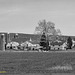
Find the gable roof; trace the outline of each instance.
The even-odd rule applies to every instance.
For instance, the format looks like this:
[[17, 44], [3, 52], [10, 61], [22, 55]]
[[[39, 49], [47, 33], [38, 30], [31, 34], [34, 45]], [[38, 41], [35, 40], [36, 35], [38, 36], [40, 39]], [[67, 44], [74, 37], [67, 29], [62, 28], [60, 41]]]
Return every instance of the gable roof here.
[[54, 42], [49, 43], [52, 45], [63, 45], [63, 44], [65, 41], [58, 42], [56, 41]]

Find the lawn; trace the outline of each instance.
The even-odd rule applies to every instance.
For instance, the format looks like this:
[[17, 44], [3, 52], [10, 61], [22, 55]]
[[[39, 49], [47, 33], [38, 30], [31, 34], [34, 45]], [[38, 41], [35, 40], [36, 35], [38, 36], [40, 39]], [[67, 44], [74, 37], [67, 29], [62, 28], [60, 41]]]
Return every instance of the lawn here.
[[[0, 52], [0, 72], [3, 71], [7, 72], [2, 74], [2, 75], [5, 74], [3, 75], [7, 74], [6, 75], [10, 74], [11, 75], [11, 74], [17, 75], [21, 74], [20, 75], [24, 74], [24, 75], [28, 74], [26, 75], [35, 75], [32, 73], [35, 73], [37, 75], [45, 75], [49, 74], [50, 75], [52, 73], [75, 73], [75, 52]], [[63, 65], [68, 65], [72, 67], [71, 71], [69, 68], [68, 70], [62, 69], [64, 70], [60, 69], [52, 69], [52, 67], [61, 66], [65, 66]]]

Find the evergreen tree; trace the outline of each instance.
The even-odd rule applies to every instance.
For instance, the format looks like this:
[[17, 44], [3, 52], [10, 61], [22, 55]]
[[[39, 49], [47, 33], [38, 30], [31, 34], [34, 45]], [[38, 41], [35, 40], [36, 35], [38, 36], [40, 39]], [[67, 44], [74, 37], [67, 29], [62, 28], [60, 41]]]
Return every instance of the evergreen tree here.
[[47, 50], [48, 52], [49, 48], [49, 42], [45, 34], [46, 33], [43, 33], [40, 40], [40, 46], [41, 46]]
[[71, 37], [68, 37], [67, 42], [68, 46], [67, 44], [69, 50], [70, 49], [72, 48], [72, 41]]
[[46, 37], [45, 33], [43, 33], [40, 40], [40, 46], [46, 47]]

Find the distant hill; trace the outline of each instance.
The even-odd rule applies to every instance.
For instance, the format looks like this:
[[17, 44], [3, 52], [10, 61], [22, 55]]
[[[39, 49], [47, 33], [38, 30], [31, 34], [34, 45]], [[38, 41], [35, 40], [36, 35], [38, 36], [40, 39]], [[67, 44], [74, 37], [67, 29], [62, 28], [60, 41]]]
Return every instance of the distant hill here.
[[29, 41], [30, 41], [30, 39], [33, 41], [37, 41], [35, 42], [40, 41], [41, 35], [30, 34], [26, 34], [18, 33], [18, 37], [17, 38], [15, 37], [14, 39], [15, 33], [10, 33], [10, 38], [12, 41], [16, 41], [20, 43], [22, 42]]

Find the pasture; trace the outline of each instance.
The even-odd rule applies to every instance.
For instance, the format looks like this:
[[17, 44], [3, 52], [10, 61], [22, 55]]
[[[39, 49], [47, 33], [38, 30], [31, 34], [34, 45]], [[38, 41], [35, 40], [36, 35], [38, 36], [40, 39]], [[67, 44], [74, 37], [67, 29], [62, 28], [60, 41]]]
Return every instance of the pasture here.
[[[6, 71], [6, 73], [0, 73], [3, 75], [70, 75], [68, 74], [72, 75], [72, 74], [74, 75], [75, 73], [75, 52], [70, 52], [72, 51], [68, 52], [64, 51], [60, 52], [7, 52], [9, 51], [2, 52], [1, 50], [0, 55], [0, 72], [2, 71]], [[69, 69], [59, 69], [61, 68], [57, 69], [52, 69], [53, 67], [60, 66], [67, 66], [65, 65], [70, 66]]]

